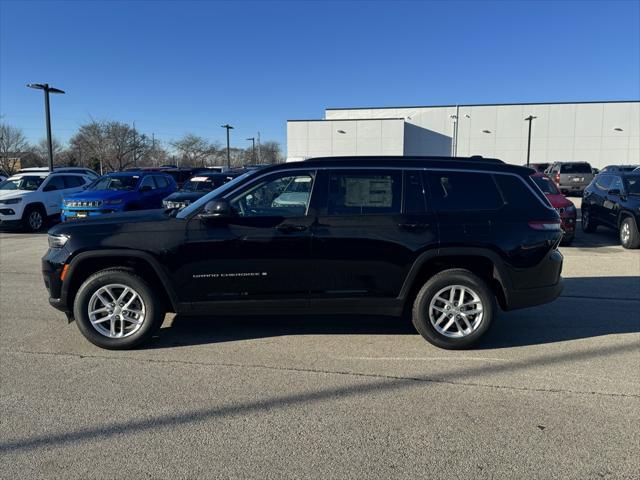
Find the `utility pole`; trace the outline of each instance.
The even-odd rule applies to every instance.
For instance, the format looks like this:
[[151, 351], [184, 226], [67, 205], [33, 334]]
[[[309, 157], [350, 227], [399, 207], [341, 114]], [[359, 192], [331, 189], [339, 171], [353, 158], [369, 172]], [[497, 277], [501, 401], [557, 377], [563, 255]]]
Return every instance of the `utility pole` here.
[[221, 127], [226, 129], [227, 145], [227, 168], [230, 169], [230, 136], [229, 131], [234, 128], [234, 127], [228, 124], [226, 124], [221, 126]]
[[261, 156], [261, 148], [260, 137], [260, 133], [258, 130], [257, 134], [258, 152], [258, 164], [260, 164], [262, 163]]
[[532, 124], [533, 120], [537, 118], [536, 116], [531, 115], [527, 116], [524, 120], [529, 122], [528, 130], [528, 134], [527, 155], [527, 159], [526, 164], [528, 168], [530, 164], [530, 150], [531, 142]]
[[46, 83], [44, 84], [27, 84], [27, 87], [36, 89], [40, 89], [44, 91], [46, 126], [49, 167], [49, 171], [53, 173], [53, 157], [52, 138], [51, 129], [50, 110], [49, 95], [50, 93], [59, 94], [64, 94], [65, 92], [59, 89], [50, 86]]
[[246, 139], [248, 141], [252, 141], [252, 163], [255, 164], [255, 137], [251, 137]]

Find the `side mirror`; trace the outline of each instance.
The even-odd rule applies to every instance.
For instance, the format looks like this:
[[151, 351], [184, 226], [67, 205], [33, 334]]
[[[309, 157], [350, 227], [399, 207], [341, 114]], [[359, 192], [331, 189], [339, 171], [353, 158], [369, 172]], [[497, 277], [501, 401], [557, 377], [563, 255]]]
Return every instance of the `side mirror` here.
[[147, 185], [143, 185], [145, 186], [141, 186], [139, 190], [141, 192], [146, 192], [151, 191], [151, 186]]
[[215, 218], [226, 218], [232, 216], [232, 211], [231, 207], [227, 201], [223, 199], [218, 199], [216, 200], [212, 200], [205, 204], [203, 211], [199, 214], [199, 218], [203, 220], [207, 220]]
[[610, 189], [609, 191], [608, 189], [608, 194], [611, 195], [621, 195], [621, 193], [620, 189]]

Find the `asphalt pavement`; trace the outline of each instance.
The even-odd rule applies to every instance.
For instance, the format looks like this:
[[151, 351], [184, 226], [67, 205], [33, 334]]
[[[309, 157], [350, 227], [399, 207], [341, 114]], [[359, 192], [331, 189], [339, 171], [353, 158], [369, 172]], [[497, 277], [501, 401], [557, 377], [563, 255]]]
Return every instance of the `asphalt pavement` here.
[[574, 246], [564, 248], [566, 289], [553, 304], [502, 314], [483, 342], [471, 351], [444, 351], [430, 345], [402, 320], [384, 317], [315, 316], [299, 317], [184, 318], [168, 315], [160, 334], [146, 348], [122, 352], [105, 351], [91, 345], [63, 315], [49, 306], [40, 271], [40, 258], [46, 250], [46, 234], [0, 233], [0, 478], [297, 478], [337, 479], [350, 478], [474, 478], [636, 479], [640, 477], [640, 251], [628, 251], [619, 246], [615, 233], [603, 231], [589, 236], [579, 231]]

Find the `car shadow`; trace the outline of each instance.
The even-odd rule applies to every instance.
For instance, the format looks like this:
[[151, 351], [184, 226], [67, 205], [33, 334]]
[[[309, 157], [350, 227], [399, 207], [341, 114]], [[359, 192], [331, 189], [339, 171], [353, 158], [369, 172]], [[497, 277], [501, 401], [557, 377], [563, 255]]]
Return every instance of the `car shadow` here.
[[[640, 276], [630, 277], [586, 277], [565, 279], [565, 288], [562, 296], [551, 304], [509, 312], [501, 312], [493, 327], [474, 348], [479, 349], [494, 349], [553, 343], [616, 334], [640, 333], [640, 318], [637, 313], [640, 307]], [[192, 317], [177, 315], [170, 324], [161, 329], [158, 336], [145, 346], [153, 349], [206, 344], [210, 344], [289, 335], [418, 335], [408, 318], [376, 316], [322, 315], [274, 316], [217, 316]]]
[[581, 209], [577, 208], [577, 220], [574, 240], [570, 246], [563, 246], [560, 248], [594, 248], [605, 247], [620, 246], [620, 242], [617, 230], [601, 226], [600, 225], [594, 233], [585, 233], [581, 227]]

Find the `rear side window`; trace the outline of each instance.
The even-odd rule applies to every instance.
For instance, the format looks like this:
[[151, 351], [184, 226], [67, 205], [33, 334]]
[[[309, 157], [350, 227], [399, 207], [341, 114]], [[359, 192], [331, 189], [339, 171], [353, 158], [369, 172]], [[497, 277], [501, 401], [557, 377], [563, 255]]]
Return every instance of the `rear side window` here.
[[440, 211], [449, 211], [492, 210], [500, 208], [503, 204], [502, 198], [491, 175], [487, 173], [432, 171], [428, 173], [430, 192], [435, 208]]
[[[535, 194], [519, 177], [512, 175], [497, 174], [493, 177], [498, 185], [506, 204], [511, 206], [525, 209], [531, 206], [534, 201], [537, 205], [541, 199], [548, 206], [550, 204], [544, 195], [539, 195], [537, 199]], [[544, 178], [548, 181], [545, 177], [539, 177], [531, 180], [537, 181]]]
[[562, 163], [560, 173], [563, 174], [571, 174], [575, 173], [579, 174], [586, 173], [592, 173], [592, 167], [587, 163], [568, 163], [563, 165]]
[[329, 192], [327, 206], [328, 215], [392, 214], [400, 212], [402, 181], [400, 171], [372, 171], [353, 172], [344, 171], [335, 171], [330, 174], [329, 181]]

